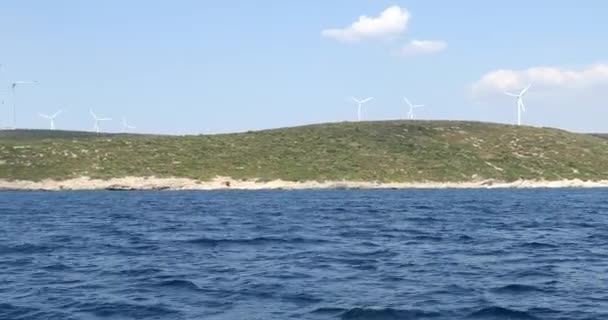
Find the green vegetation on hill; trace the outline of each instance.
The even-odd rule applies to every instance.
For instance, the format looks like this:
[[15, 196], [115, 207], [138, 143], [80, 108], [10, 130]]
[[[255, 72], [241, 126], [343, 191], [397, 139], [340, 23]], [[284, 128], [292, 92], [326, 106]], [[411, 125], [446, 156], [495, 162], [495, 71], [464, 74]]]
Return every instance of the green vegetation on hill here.
[[578, 178], [585, 180], [608, 179], [608, 140], [588, 135], [577, 134], [555, 129], [524, 127], [472, 122], [438, 121], [385, 121], [375, 122], [323, 124], [236, 134], [189, 136], [97, 135], [91, 133], [29, 130], [0, 132], [0, 179], [19, 180], [65, 179], [83, 176], [102, 178], [131, 176], [183, 177], [205, 180], [218, 176], [227, 176], [239, 179], [282, 180], [298, 181], [309, 180], [346, 180], [396, 182], [495, 180], [540, 179], [553, 180]]
[[53, 130], [23, 129], [18, 129], [16, 130], [0, 130], [0, 142], [9, 141], [27, 141], [47, 139], [61, 139], [84, 138], [116, 137], [119, 136], [125, 137], [130, 136], [134, 136], [134, 134], [129, 134], [103, 133], [99, 134], [89, 131], [75, 131]]
[[600, 137], [598, 138], [608, 139], [608, 134], [590, 134], [593, 136]]

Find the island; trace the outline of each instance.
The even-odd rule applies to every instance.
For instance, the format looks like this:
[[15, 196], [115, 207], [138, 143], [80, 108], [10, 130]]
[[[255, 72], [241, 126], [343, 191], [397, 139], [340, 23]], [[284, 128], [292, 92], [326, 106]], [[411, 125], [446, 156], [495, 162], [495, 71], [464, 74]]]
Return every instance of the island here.
[[512, 187], [608, 187], [608, 140], [605, 135], [580, 134], [558, 129], [463, 121], [369, 121], [320, 124], [229, 134], [180, 136], [127, 134], [99, 134], [87, 132], [37, 130], [0, 130], [0, 190], [169, 190], [356, 188], [489, 188]]

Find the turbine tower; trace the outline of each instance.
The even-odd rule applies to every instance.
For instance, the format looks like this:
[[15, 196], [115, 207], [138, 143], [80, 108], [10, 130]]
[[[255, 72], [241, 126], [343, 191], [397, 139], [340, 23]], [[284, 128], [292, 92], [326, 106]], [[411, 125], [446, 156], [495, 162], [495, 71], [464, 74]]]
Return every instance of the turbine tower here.
[[136, 129], [136, 127], [132, 125], [130, 125], [127, 121], [125, 117], [122, 117], [122, 122], [123, 130], [126, 132], [130, 131], [128, 130]]
[[508, 92], [504, 92], [505, 94], [509, 96], [516, 97], [517, 99], [517, 125], [521, 126], [522, 125], [521, 116], [522, 118], [522, 113], [527, 111], [526, 110], [525, 105], [523, 101], [523, 98], [528, 91], [532, 85], [533, 84], [529, 84], [527, 87], [522, 90], [519, 94], [515, 94]]
[[94, 127], [95, 132], [99, 134], [100, 132], [100, 122], [105, 121], [109, 121], [113, 119], [109, 118], [100, 118], [91, 110], [90, 109], [90, 113], [92, 117], [93, 117], [95, 122]]
[[408, 116], [409, 120], [414, 120], [415, 116], [414, 113], [414, 109], [424, 107], [424, 105], [414, 105], [405, 97], [404, 96], [404, 100], [409, 107]]
[[50, 115], [51, 116], [45, 114], [39, 113], [39, 117], [40, 116], [49, 120], [50, 122], [50, 130], [55, 130], [55, 122], [56, 117], [62, 113], [62, 110], [60, 110], [55, 113], [56, 114]]
[[17, 119], [16, 110], [16, 88], [18, 85], [29, 84], [38, 84], [38, 81], [16, 81], [11, 84], [12, 93], [13, 105], [13, 126], [16, 130], [17, 126], [16, 119]]
[[362, 120], [362, 106], [366, 103], [374, 99], [373, 97], [369, 97], [365, 99], [358, 99], [354, 97], [352, 97], [352, 100], [358, 104], [357, 117], [359, 122], [360, 121]]

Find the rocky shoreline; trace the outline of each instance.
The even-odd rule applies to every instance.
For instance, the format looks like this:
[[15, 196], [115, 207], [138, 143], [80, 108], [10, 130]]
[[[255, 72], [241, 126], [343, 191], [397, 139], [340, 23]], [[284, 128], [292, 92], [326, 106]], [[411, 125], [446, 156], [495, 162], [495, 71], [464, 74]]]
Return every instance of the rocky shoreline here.
[[31, 191], [74, 191], [83, 190], [133, 191], [140, 190], [158, 191], [167, 190], [293, 190], [318, 189], [490, 189], [513, 188], [604, 188], [608, 187], [608, 180], [597, 181], [567, 180], [548, 181], [520, 180], [512, 182], [505, 182], [490, 180], [458, 182], [391, 182], [387, 183], [358, 181], [333, 181], [319, 182], [313, 181], [299, 182], [276, 180], [270, 181], [248, 180], [240, 180], [224, 177], [218, 177], [209, 181], [201, 181], [183, 178], [127, 177], [104, 180], [82, 177], [68, 180], [56, 180], [28, 181], [20, 180], [14, 181], [0, 180], [0, 190]]

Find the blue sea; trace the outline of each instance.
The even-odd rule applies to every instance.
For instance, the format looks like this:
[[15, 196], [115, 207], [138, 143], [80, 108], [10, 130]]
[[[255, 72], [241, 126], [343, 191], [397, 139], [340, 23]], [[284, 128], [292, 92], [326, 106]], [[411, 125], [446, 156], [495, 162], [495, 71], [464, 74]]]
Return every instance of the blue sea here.
[[608, 319], [608, 189], [530, 190], [378, 190], [155, 192], [0, 192], [0, 320], [19, 319], [419, 319]]

